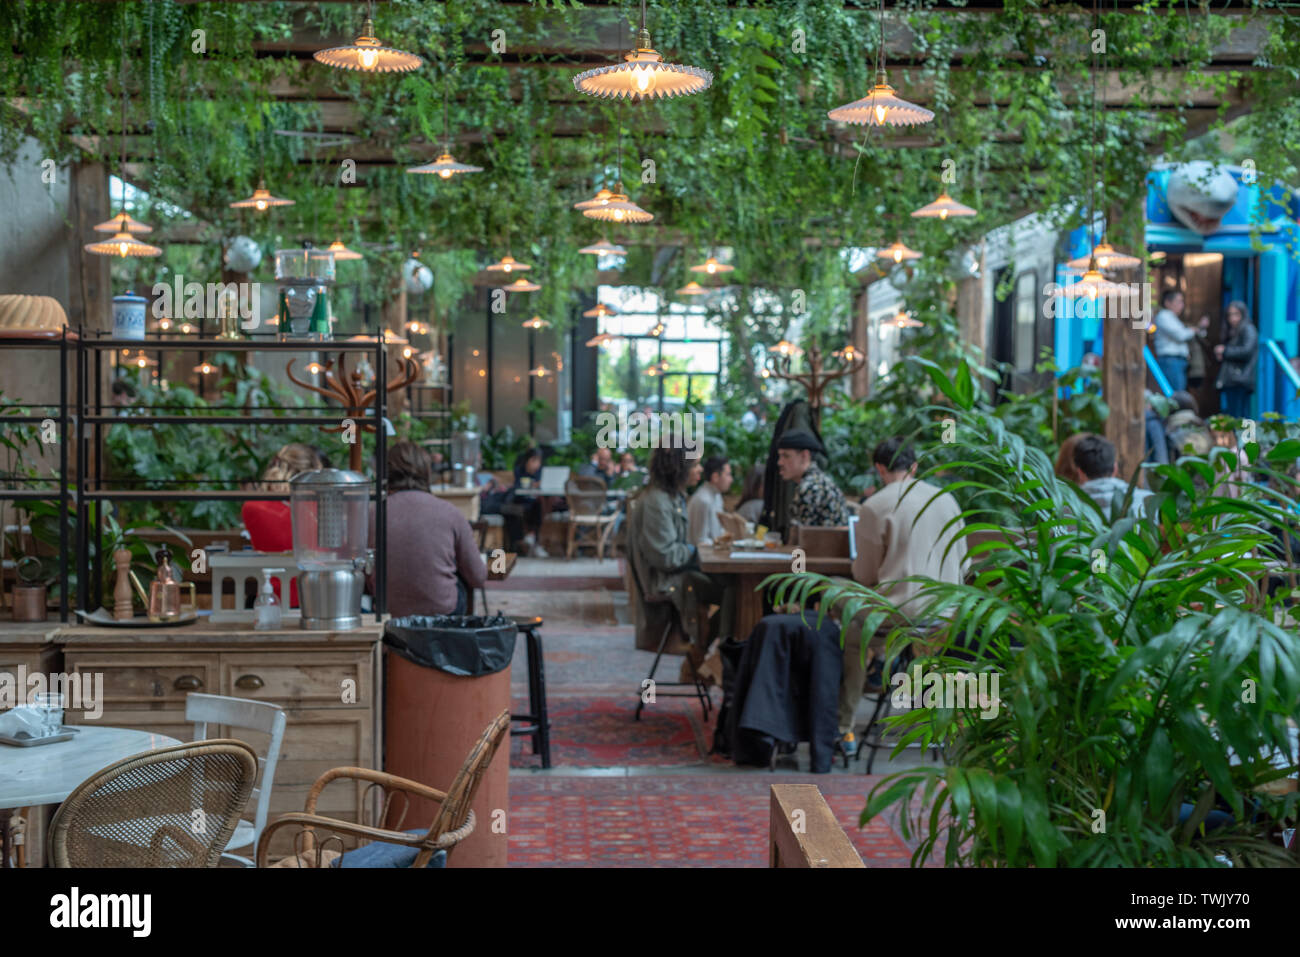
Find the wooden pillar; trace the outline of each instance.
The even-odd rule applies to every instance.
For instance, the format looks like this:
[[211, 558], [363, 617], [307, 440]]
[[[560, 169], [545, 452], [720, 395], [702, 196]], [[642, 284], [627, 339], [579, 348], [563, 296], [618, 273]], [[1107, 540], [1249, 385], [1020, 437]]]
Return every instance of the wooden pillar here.
[[111, 217], [107, 172], [101, 163], [73, 163], [70, 167], [69, 215], [70, 225], [68, 248], [70, 270], [68, 296], [68, 320], [71, 327], [106, 331], [111, 329], [111, 257], [87, 253], [84, 244], [107, 237], [94, 231], [92, 226]]
[[869, 286], [865, 286], [857, 295], [851, 322], [850, 343], [856, 351], [867, 357], [867, 362], [850, 376], [850, 395], [853, 400], [865, 399], [869, 393], [871, 355], [870, 351], [868, 314], [869, 310]]
[[984, 244], [981, 242], [978, 252], [980, 266], [979, 275], [960, 280], [958, 286], [956, 312], [958, 320], [961, 341], [976, 348], [982, 353], [985, 349], [984, 284]]
[[1120, 475], [1127, 479], [1139, 466], [1145, 455], [1145, 439], [1144, 422], [1146, 373], [1143, 352], [1146, 332], [1125, 319], [1109, 317], [1103, 320], [1103, 394], [1110, 411], [1106, 424], [1106, 437], [1116, 446]]

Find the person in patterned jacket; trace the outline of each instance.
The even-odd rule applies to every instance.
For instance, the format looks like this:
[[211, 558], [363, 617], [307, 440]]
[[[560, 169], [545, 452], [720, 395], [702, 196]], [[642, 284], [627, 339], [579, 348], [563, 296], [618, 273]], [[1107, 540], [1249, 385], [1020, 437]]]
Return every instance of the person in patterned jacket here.
[[823, 446], [811, 432], [803, 429], [793, 429], [784, 433], [778, 441], [778, 469], [782, 479], [797, 482], [797, 487], [790, 506], [789, 523], [810, 526], [843, 526], [848, 524], [848, 507], [843, 494], [830, 477], [814, 463], [812, 457], [815, 452], [825, 453]]

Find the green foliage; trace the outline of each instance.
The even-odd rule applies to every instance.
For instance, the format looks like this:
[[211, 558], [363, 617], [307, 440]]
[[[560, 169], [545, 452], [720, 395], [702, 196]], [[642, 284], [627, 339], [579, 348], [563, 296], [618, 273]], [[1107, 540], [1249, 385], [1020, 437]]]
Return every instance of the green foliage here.
[[[986, 673], [997, 678], [996, 701], [926, 701], [886, 720], [900, 742], [943, 748], [944, 766], [925, 765], [889, 775], [873, 788], [862, 821], [896, 810], [905, 836], [918, 842], [913, 861], [970, 866], [1214, 866], [1220, 854], [1237, 866], [1293, 863], [1269, 833], [1296, 811], [1297, 795], [1269, 796], [1259, 786], [1296, 772], [1286, 726], [1300, 704], [1300, 646], [1291, 581], [1270, 595], [1261, 586], [1277, 548], [1274, 530], [1300, 531], [1299, 483], [1286, 475], [1300, 450], [1300, 442], [1279, 441], [1265, 457], [1255, 445], [1245, 450], [1270, 485], [1229, 488], [1237, 456], [1222, 450], [1209, 460], [1189, 458], [1157, 468], [1162, 483], [1141, 517], [1111, 522], [1074, 486], [1055, 477], [1050, 459], [974, 402], [970, 371], [951, 377], [931, 368], [935, 386], [952, 404], [926, 410], [933, 419], [952, 418], [962, 439], [955, 459], [926, 468], [921, 477], [968, 501], [962, 519], [974, 575], [961, 584], [924, 581], [920, 597], [903, 612], [878, 590], [818, 575], [773, 576], [778, 601], [818, 602], [854, 631], [868, 636], [890, 621], [887, 650], [891, 660], [915, 640], [918, 622], [937, 626], [917, 655], [924, 674]], [[1216, 805], [1230, 812], [1233, 821], [1211, 830], [1203, 824]], [[1185, 804], [1194, 807], [1186, 823], [1178, 820]]]

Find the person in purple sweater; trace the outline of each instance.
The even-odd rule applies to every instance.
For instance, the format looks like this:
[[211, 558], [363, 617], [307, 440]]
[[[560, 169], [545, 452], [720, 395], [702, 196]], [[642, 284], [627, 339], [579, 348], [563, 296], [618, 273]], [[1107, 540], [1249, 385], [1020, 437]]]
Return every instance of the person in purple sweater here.
[[[387, 450], [388, 492], [386, 524], [387, 580], [387, 610], [392, 616], [465, 614], [470, 591], [484, 585], [488, 571], [479, 553], [473, 532], [466, 517], [453, 505], [431, 494], [432, 463], [428, 452], [410, 441], [399, 441]], [[371, 511], [371, 543], [374, 539], [374, 507]]]

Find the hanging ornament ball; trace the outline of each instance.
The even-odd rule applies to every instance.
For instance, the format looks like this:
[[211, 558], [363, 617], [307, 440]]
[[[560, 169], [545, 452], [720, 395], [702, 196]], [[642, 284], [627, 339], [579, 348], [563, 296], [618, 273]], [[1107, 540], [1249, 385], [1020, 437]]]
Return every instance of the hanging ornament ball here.
[[433, 286], [433, 275], [430, 269], [416, 259], [410, 258], [404, 264], [402, 270], [403, 281], [408, 292], [416, 294], [428, 291]]
[[250, 237], [241, 234], [232, 239], [224, 254], [224, 263], [230, 271], [241, 273], [247, 273], [256, 268], [262, 257], [262, 250], [260, 245]]

